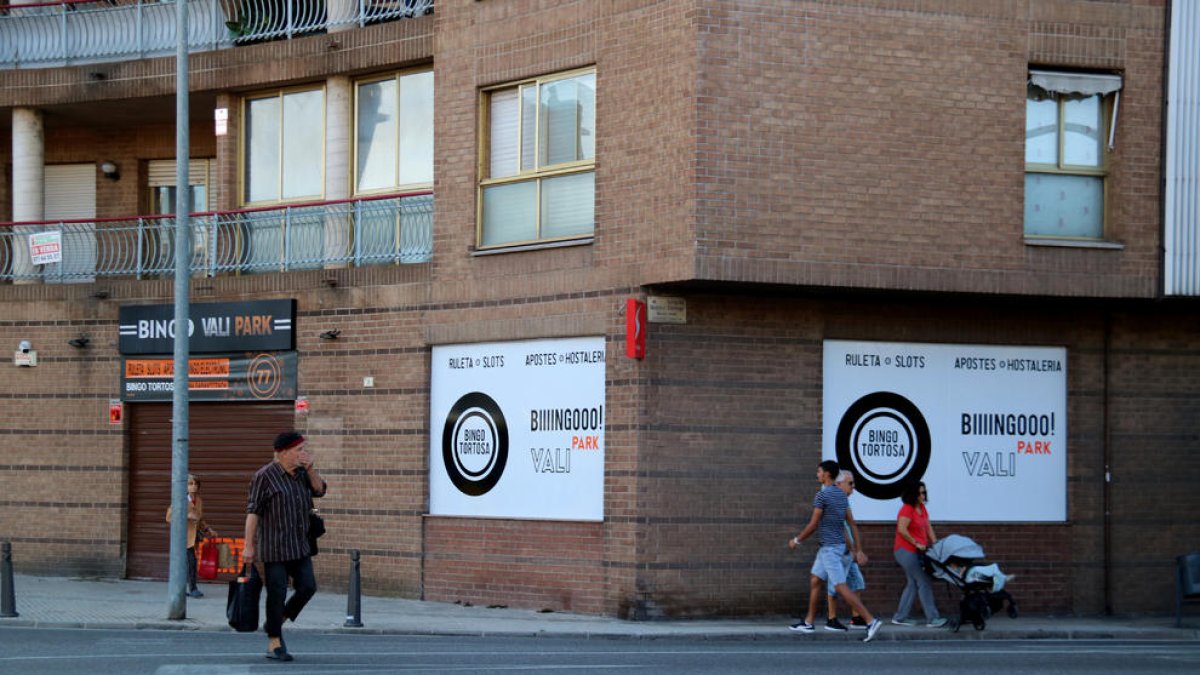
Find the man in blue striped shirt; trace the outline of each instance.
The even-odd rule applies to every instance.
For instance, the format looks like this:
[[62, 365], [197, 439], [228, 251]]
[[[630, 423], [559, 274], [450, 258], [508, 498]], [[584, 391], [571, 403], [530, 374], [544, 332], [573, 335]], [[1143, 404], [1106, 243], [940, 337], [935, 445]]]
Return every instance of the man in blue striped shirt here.
[[846, 583], [846, 571], [843, 559], [846, 548], [845, 529], [844, 525], [849, 507], [848, 497], [834, 482], [840, 470], [838, 463], [832, 460], [825, 460], [818, 465], [816, 475], [823, 488], [814, 497], [812, 517], [801, 533], [789, 541], [789, 548], [794, 549], [815, 532], [819, 532], [820, 544], [811, 572], [809, 609], [805, 621], [790, 626], [791, 631], [811, 634], [815, 631], [813, 623], [820, 598], [820, 585], [823, 580], [829, 588], [833, 589], [859, 614], [868, 622], [867, 634], [863, 641], [867, 642], [872, 640], [882, 625], [862, 604], [858, 596]]

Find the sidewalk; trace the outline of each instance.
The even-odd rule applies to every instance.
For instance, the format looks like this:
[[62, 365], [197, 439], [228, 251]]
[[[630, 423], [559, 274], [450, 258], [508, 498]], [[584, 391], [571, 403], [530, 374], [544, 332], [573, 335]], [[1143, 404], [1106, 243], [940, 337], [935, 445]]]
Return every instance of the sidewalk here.
[[[860, 639], [863, 633], [837, 634], [820, 630], [814, 635], [793, 635], [786, 628], [794, 620], [786, 617], [697, 620], [628, 621], [607, 617], [503, 608], [492, 608], [369, 596], [362, 597], [362, 628], [345, 628], [347, 601], [346, 594], [319, 591], [295, 625], [286, 630], [412, 635], [525, 636], [656, 639], [740, 639], [843, 640]], [[203, 584], [204, 599], [187, 599], [187, 620], [167, 621], [167, 583], [161, 582], [16, 575], [14, 579], [16, 618], [0, 618], [0, 626], [229, 631], [225, 615], [225, 584]], [[982, 633], [967, 625], [958, 634], [948, 630], [885, 625], [876, 640], [1069, 639], [1200, 640], [1200, 622], [1193, 607], [1183, 629], [1173, 628], [1173, 617], [1127, 619], [1035, 616], [1011, 619], [1004, 615], [992, 618]]]

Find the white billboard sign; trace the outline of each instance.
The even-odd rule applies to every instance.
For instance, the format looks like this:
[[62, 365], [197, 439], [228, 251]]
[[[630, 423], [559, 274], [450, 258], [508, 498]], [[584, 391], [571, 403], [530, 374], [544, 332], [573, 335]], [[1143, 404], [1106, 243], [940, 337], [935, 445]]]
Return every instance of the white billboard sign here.
[[603, 336], [525, 341], [435, 346], [432, 351], [431, 384], [430, 511], [432, 515], [603, 521], [604, 458], [605, 344]]
[[931, 344], [828, 340], [824, 342], [823, 455], [855, 473], [856, 491], [850, 502], [857, 520], [894, 521], [901, 505], [899, 495], [908, 481], [923, 480], [929, 489], [928, 511], [935, 521], [984, 522], [1063, 522], [1067, 516], [1066, 476], [1067, 466], [1067, 355], [1064, 347]]

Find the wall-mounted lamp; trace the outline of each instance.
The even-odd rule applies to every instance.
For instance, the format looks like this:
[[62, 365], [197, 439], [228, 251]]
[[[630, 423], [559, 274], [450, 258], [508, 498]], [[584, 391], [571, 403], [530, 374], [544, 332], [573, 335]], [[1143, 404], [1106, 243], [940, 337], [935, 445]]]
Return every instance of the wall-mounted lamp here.
[[338, 278], [333, 276], [322, 279], [322, 283], [328, 287], [333, 288], [337, 287], [339, 283]]
[[100, 163], [99, 167], [103, 175], [107, 178], [114, 181], [119, 180], [120, 176], [120, 170], [118, 165], [111, 160], [105, 160]]
[[110, 297], [110, 291], [104, 288], [100, 288], [92, 291], [91, 297], [95, 299], [106, 299]]
[[90, 336], [85, 333], [81, 333], [78, 337], [68, 341], [68, 344], [73, 347], [79, 349], [83, 349], [87, 347], [90, 342]]
[[336, 329], [332, 329], [321, 333], [319, 336], [320, 339], [325, 340], [335, 340], [339, 338], [340, 334], [340, 330]]

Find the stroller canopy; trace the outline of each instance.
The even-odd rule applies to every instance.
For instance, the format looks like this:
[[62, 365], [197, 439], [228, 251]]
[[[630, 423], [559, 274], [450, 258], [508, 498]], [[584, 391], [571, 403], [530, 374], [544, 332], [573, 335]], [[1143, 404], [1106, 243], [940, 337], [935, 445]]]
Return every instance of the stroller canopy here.
[[985, 558], [985, 554], [981, 546], [966, 536], [951, 534], [939, 540], [927, 550], [926, 554], [941, 563], [945, 563], [952, 557], [969, 560]]

